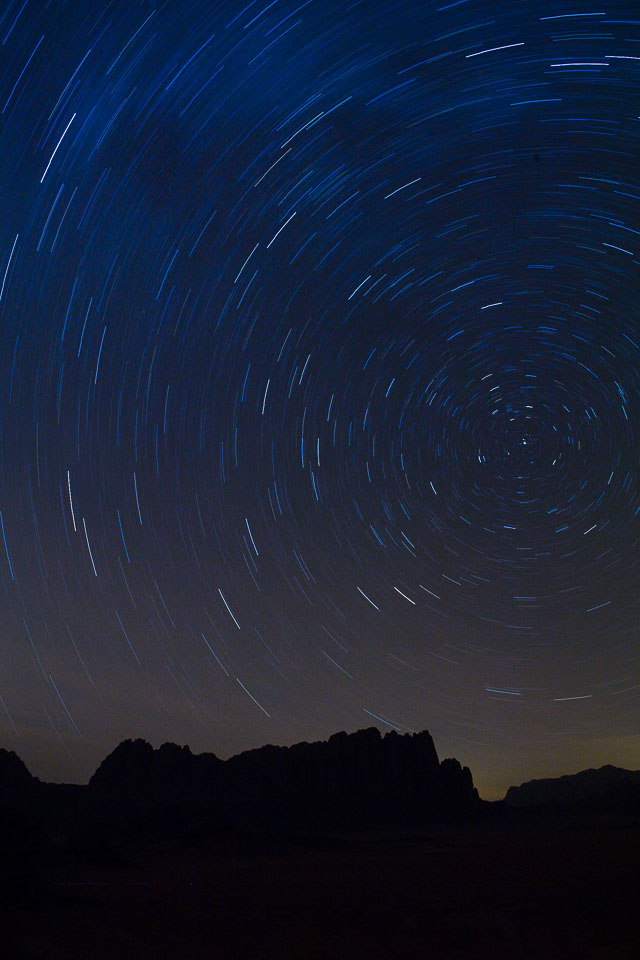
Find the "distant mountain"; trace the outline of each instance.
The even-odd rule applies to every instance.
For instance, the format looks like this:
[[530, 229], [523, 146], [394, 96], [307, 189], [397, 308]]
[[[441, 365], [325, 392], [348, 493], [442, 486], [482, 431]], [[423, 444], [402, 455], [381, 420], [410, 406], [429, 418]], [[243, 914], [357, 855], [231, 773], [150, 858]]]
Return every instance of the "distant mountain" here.
[[135, 830], [142, 824], [156, 834], [182, 835], [195, 824], [211, 827], [214, 831], [321, 832], [366, 828], [402, 829], [444, 819], [458, 819], [476, 815], [481, 806], [470, 771], [454, 759], [439, 760], [429, 732], [399, 735], [394, 730], [383, 737], [375, 727], [352, 733], [336, 733], [326, 742], [300, 743], [290, 747], [265, 746], [222, 761], [210, 752], [194, 756], [188, 747], [167, 743], [156, 749], [143, 740], [125, 740], [100, 764], [87, 786], [46, 784], [33, 777], [16, 754], [0, 751], [0, 805], [27, 811], [50, 836], [91, 836], [105, 828]]
[[577, 810], [618, 813], [640, 813], [640, 771], [633, 771], [607, 765], [597, 769], [589, 769], [576, 774], [554, 778], [528, 781], [519, 786], [510, 787], [505, 797], [505, 803], [511, 807], [565, 810]]

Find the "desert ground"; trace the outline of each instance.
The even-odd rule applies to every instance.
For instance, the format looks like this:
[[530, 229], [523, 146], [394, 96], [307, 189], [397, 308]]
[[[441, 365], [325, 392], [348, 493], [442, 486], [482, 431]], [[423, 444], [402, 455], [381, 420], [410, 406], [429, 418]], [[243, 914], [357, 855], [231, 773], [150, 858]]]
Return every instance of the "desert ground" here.
[[440, 827], [400, 839], [380, 837], [271, 840], [248, 837], [243, 844], [201, 840], [178, 850], [158, 843], [44, 863], [36, 873], [24, 871], [7, 885], [3, 903], [6, 955], [17, 960], [64, 960], [68, 958], [182, 960], [268, 960], [350, 958], [397, 960], [500, 958], [636, 960], [640, 955], [638, 918], [640, 825], [627, 825]]

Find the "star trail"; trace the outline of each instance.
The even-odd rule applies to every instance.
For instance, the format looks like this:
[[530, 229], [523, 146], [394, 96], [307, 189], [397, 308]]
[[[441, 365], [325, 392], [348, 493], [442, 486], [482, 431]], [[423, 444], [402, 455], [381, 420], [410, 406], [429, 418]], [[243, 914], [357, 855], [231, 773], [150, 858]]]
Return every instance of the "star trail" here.
[[519, 780], [607, 762], [639, 766], [640, 308], [640, 22], [636, 4], [613, 2], [595, 10], [570, 0], [423, 2], [334, 0], [146, 3], [17, 0], [0, 13], [0, 296], [1, 604], [0, 719], [4, 746], [16, 750], [40, 777], [84, 779], [124, 735], [176, 741], [225, 755], [269, 742], [288, 743], [364, 726], [431, 731], [440, 752], [467, 762], [486, 797]]

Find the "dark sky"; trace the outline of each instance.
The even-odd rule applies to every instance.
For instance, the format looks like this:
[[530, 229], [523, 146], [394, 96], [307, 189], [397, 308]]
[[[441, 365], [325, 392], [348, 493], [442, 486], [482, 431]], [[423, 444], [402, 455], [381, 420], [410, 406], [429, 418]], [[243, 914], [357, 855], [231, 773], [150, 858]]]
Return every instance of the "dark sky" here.
[[82, 781], [125, 735], [175, 741], [224, 756], [268, 742], [289, 743], [371, 725], [431, 731], [439, 751], [470, 765], [482, 795], [497, 796], [512, 782], [608, 763], [640, 767], [639, 541], [640, 537], [640, 14], [636, 3], [562, 1], [306, 0], [108, 2], [16, 0], [0, 13], [0, 521], [0, 717], [3, 745], [17, 751], [40, 777]]

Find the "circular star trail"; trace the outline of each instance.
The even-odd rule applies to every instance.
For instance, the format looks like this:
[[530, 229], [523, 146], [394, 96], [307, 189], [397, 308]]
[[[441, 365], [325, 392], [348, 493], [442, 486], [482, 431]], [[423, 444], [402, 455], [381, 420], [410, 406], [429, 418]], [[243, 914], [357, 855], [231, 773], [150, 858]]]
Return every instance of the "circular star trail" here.
[[288, 2], [64, 3], [17, 0], [0, 14], [0, 168], [3, 216], [0, 228], [1, 708], [4, 739], [43, 775], [81, 779], [122, 735], [175, 740], [224, 755], [264, 743], [318, 738], [341, 728], [430, 729], [440, 749], [468, 762], [489, 794], [519, 779], [599, 760], [637, 765], [640, 487], [640, 118], [640, 25], [632, 4], [615, 2], [597, 10], [574, 2]]

